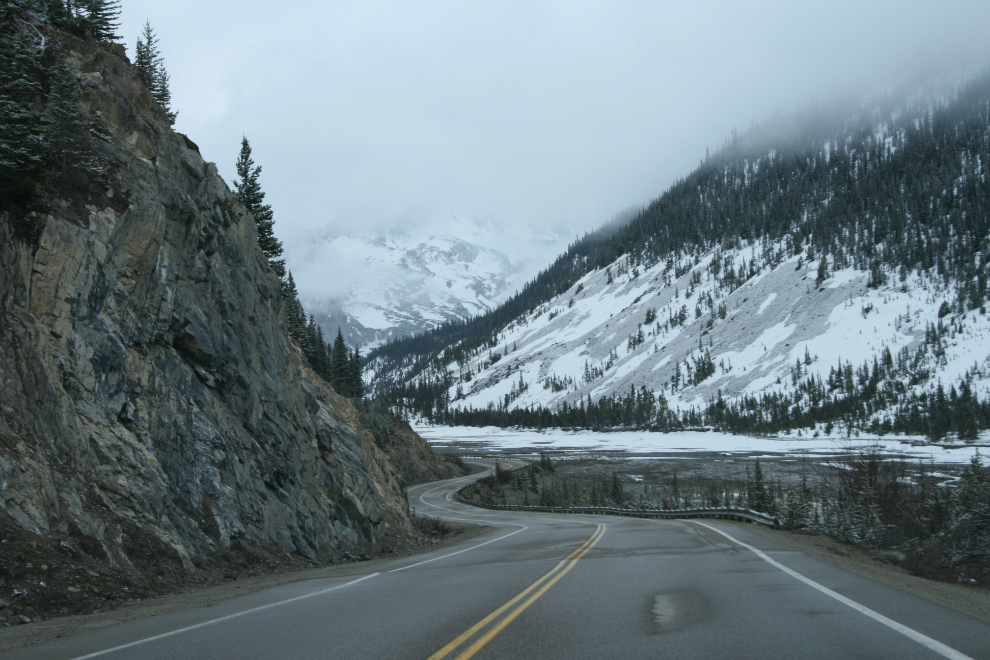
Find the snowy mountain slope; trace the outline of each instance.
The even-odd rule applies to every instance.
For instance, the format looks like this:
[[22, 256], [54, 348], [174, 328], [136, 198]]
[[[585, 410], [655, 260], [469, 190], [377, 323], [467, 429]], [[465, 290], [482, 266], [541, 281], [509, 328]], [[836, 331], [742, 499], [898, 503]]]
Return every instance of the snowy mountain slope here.
[[[293, 269], [300, 283], [306, 283], [302, 300], [307, 314], [313, 314], [327, 337], [333, 337], [340, 326], [349, 344], [370, 348], [390, 338], [413, 333], [452, 319], [462, 319], [482, 312], [500, 303], [510, 291], [522, 264], [500, 252], [450, 235], [435, 235], [419, 241], [397, 231], [376, 237], [332, 236], [312, 243], [293, 260]], [[322, 274], [320, 269], [328, 262], [335, 264], [333, 281]]]
[[[672, 408], [700, 407], [721, 394], [726, 399], [775, 391], [793, 395], [799, 382], [818, 377], [826, 382], [833, 368], [850, 362], [855, 368], [883, 357], [885, 348], [894, 356], [915, 352], [925, 343], [927, 326], [952, 324], [944, 355], [920, 360], [914, 370], [930, 369], [932, 373], [919, 387], [941, 379], [947, 388], [969, 371], [976, 394], [986, 397], [990, 383], [990, 319], [977, 311], [938, 318], [942, 303], [953, 304], [951, 293], [932, 281], [913, 276], [895, 285], [868, 289], [869, 272], [841, 269], [816, 286], [817, 262], [803, 262], [796, 256], [764, 269], [735, 291], [727, 292], [712, 272], [716, 259], [725, 267], [737, 267], [764, 251], [762, 244], [724, 252], [712, 251], [694, 258], [683, 257], [680, 264], [658, 264], [641, 272], [624, 258], [607, 269], [591, 272], [569, 290], [501, 333], [498, 346], [462, 364], [446, 364], [456, 378], [448, 393], [451, 407], [554, 407], [644, 387], [665, 398]], [[715, 372], [707, 375], [697, 367], [710, 357]], [[656, 310], [656, 320], [646, 324], [647, 310]]]
[[375, 389], [399, 409], [447, 424], [678, 428], [707, 425], [738, 432], [763, 433], [817, 427], [972, 439], [990, 424], [987, 302], [990, 296], [990, 75], [986, 73], [947, 94], [927, 92], [878, 97], [851, 114], [814, 117], [762, 127], [732, 139], [620, 229], [579, 240], [503, 305], [479, 317], [383, 345], [368, 356]]

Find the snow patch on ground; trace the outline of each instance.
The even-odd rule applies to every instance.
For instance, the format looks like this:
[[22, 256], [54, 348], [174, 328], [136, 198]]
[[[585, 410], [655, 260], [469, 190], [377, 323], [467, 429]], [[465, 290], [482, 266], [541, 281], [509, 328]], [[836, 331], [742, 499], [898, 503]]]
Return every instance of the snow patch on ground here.
[[[720, 286], [707, 266], [717, 258], [723, 269], [751, 267], [753, 256], [781, 248], [745, 243], [738, 248], [699, 255], [684, 255], [651, 265], [633, 264], [624, 256], [605, 269], [590, 272], [566, 292], [516, 320], [497, 336], [498, 347], [477, 353], [463, 366], [451, 361], [446, 368], [453, 375], [470, 368], [472, 380], [453, 383], [450, 393], [452, 407], [502, 405], [523, 368], [529, 389], [509, 406], [556, 406], [565, 401], [574, 405], [588, 396], [621, 395], [644, 386], [665, 397], [672, 408], [703, 405], [720, 393], [726, 399], [775, 391], [790, 395], [795, 390], [794, 373], [826, 380], [832, 368], [849, 360], [855, 369], [889, 351], [896, 358], [900, 349], [914, 350], [924, 342], [926, 326], [939, 323], [938, 308], [946, 301], [951, 307], [956, 299], [939, 281], [910, 273], [902, 283], [895, 273], [888, 274], [889, 284], [868, 289], [869, 273], [848, 268], [835, 271], [822, 287], [815, 286], [817, 267], [795, 270], [796, 255], [761, 269], [759, 274], [732, 290]], [[968, 371], [978, 374], [970, 382], [981, 399], [990, 396], [990, 316], [973, 311], [962, 314], [952, 313], [940, 321], [952, 327], [945, 341], [945, 353], [929, 380], [918, 387], [929, 388], [941, 379], [947, 389]], [[705, 356], [710, 354], [716, 372], [700, 382], [691, 383], [682, 378]], [[543, 387], [549, 377], [568, 380], [566, 389]], [[467, 393], [462, 400], [455, 397], [458, 386]], [[493, 351], [503, 354], [498, 362], [490, 360]]]
[[[563, 453], [611, 452], [638, 455], [693, 453], [707, 452], [778, 455], [783, 454], [821, 458], [839, 455], [851, 449], [877, 445], [886, 453], [915, 461], [920, 460], [938, 463], [968, 463], [979, 447], [971, 445], [943, 445], [914, 444], [919, 438], [898, 439], [870, 437], [843, 438], [803, 436], [755, 437], [722, 433], [712, 431], [657, 433], [639, 431], [597, 432], [587, 431], [503, 429], [495, 427], [451, 427], [422, 425], [415, 430], [434, 447], [453, 448], [465, 453], [490, 451], [528, 453], [550, 450]], [[990, 438], [985, 434], [981, 441], [984, 454]]]

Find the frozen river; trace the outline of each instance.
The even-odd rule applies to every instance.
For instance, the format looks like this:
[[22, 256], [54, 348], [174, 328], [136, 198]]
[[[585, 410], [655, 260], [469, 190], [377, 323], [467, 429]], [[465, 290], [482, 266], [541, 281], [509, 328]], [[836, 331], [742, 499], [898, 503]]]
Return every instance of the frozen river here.
[[622, 454], [638, 458], [705, 453], [738, 454], [781, 458], [785, 455], [815, 457], [834, 456], [857, 446], [880, 445], [885, 453], [915, 460], [933, 461], [937, 463], [966, 463], [979, 448], [984, 456], [990, 454], [990, 435], [984, 433], [975, 445], [958, 443], [926, 444], [920, 437], [842, 437], [785, 435], [770, 437], [736, 435], [711, 431], [658, 433], [639, 431], [602, 432], [584, 431], [566, 431], [558, 429], [537, 430], [416, 425], [416, 429], [432, 446], [470, 452], [529, 453], [550, 450], [554, 452]]

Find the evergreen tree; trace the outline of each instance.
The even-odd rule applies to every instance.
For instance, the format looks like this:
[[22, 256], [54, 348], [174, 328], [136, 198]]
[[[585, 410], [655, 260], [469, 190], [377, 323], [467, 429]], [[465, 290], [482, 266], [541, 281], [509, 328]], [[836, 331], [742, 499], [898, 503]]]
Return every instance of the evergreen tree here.
[[84, 33], [98, 40], [111, 42], [116, 41], [121, 37], [115, 33], [119, 26], [119, 18], [121, 9], [119, 0], [83, 0], [76, 6], [84, 12], [80, 15], [80, 20]]
[[[344, 357], [344, 366], [337, 372], [334, 368], [334, 353], [330, 346], [326, 343], [321, 329], [313, 315], [307, 317], [299, 298], [293, 276], [290, 271], [281, 283], [282, 297], [284, 305], [284, 329], [289, 338], [300, 347], [305, 363], [310, 367], [342, 396], [357, 397], [363, 396], [363, 388], [360, 383], [354, 385], [352, 361], [343, 342], [343, 337], [339, 336], [340, 343], [339, 354]], [[335, 373], [342, 373], [342, 381], [336, 377]], [[358, 379], [360, 379], [360, 366], [358, 361]]]
[[30, 197], [36, 183], [43, 177], [45, 165], [45, 148], [42, 128], [34, 109], [35, 102], [42, 92], [40, 77], [40, 49], [18, 21], [15, 8], [5, 4], [0, 17], [0, 106], [0, 202]]
[[[773, 503], [773, 493], [768, 491], [759, 458], [757, 458], [755, 463], [751, 482], [747, 476], [748, 503], [750, 508], [760, 512], [770, 513], [770, 509]], [[747, 467], [747, 475], [750, 474]]]
[[624, 490], [622, 486], [621, 481], [617, 472], [613, 472], [610, 487], [610, 497], [614, 504], [621, 506], [624, 502]]
[[332, 356], [332, 380], [331, 384], [337, 393], [343, 396], [349, 396], [348, 391], [348, 384], [346, 380], [346, 376], [348, 359], [348, 352], [340, 327], [334, 342]]
[[827, 259], [825, 254], [822, 254], [820, 258], [816, 278], [816, 286], [820, 286], [828, 277], [828, 272]]
[[164, 67], [160, 62], [155, 75], [152, 92], [152, 95], [162, 108], [164, 108], [169, 119], [170, 124], [174, 124], [177, 117], [177, 113], [171, 109], [170, 76]]
[[959, 439], [973, 441], [977, 439], [979, 429], [976, 411], [978, 407], [978, 403], [973, 396], [971, 386], [964, 380], [960, 385], [960, 393], [956, 403], [953, 419]]
[[140, 35], [136, 41], [134, 65], [139, 79], [145, 84], [146, 88], [150, 91], [154, 89], [157, 67], [161, 57], [157, 45], [159, 41], [147, 19], [142, 31], [143, 41]]
[[38, 32], [20, 18], [11, 5], [6, 5], [0, 14], [0, 102], [0, 198], [5, 202], [24, 201], [32, 195], [41, 181], [46, 179], [60, 192], [67, 192], [67, 186], [73, 186], [75, 192], [84, 191], [90, 180], [104, 173], [104, 161], [94, 147], [93, 137], [106, 138], [97, 112], [87, 117], [80, 103], [80, 76], [67, 62], [66, 52], [57, 40], [43, 42]]
[[251, 212], [257, 224], [258, 243], [275, 273], [280, 277], [285, 277], [285, 261], [278, 258], [283, 250], [281, 243], [275, 236], [273, 230], [274, 221], [271, 206], [263, 203], [265, 194], [261, 189], [259, 181], [262, 166], [255, 166], [251, 155], [252, 151], [248, 139], [244, 135], [236, 165], [236, 169], [239, 179], [234, 182], [235, 198]]
[[49, 92], [43, 117], [45, 121], [44, 139], [48, 152], [49, 168], [57, 181], [63, 184], [76, 183], [88, 175], [101, 173], [100, 161], [93, 148], [91, 137], [92, 124], [84, 115], [80, 107], [79, 76], [66, 62], [66, 54], [59, 45], [52, 48], [53, 63], [48, 67]]
[[117, 41], [120, 37], [115, 33], [119, 26], [120, 4], [119, 0], [16, 0], [5, 3], [8, 7], [14, 6], [32, 13], [35, 17], [43, 20], [53, 27], [102, 41]]
[[301, 345], [304, 344], [306, 329], [306, 319], [291, 272], [282, 283], [282, 295], [285, 307], [285, 329], [291, 338]]
[[320, 326], [315, 323], [315, 319], [311, 316], [311, 320], [313, 320], [315, 331], [313, 346], [313, 368], [320, 376], [329, 382], [329, 365], [326, 359], [326, 343]]
[[364, 396], [364, 390], [361, 369], [359, 348], [355, 347], [348, 363], [349, 396], [352, 398], [360, 398]]
[[169, 86], [170, 77], [165, 68], [161, 54], [158, 48], [158, 39], [150, 24], [147, 20], [141, 34], [138, 38], [135, 48], [135, 66], [138, 76], [144, 83], [154, 99], [165, 111], [172, 125], [175, 121], [178, 114], [171, 109], [171, 96]]

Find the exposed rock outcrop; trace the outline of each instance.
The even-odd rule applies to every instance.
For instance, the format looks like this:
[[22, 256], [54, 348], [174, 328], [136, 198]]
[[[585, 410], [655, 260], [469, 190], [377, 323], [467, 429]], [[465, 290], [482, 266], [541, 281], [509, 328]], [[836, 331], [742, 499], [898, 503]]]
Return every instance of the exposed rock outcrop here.
[[[315, 559], [354, 543], [376, 541], [387, 528], [408, 528], [402, 479], [385, 452], [361, 426], [355, 409], [309, 371], [279, 325], [283, 310], [278, 281], [258, 247], [254, 219], [235, 200], [213, 164], [204, 161], [194, 143], [170, 129], [164, 113], [136, 77], [121, 50], [68, 39], [69, 62], [89, 80], [82, 95], [88, 113], [101, 112], [113, 139], [101, 147], [112, 162], [111, 187], [89, 192], [87, 199], [55, 203], [30, 218], [4, 214], [0, 233], [0, 507], [22, 527], [49, 539], [65, 538], [75, 552], [86, 553], [116, 570], [139, 573], [168, 555], [177, 569], [191, 571], [212, 553], [239, 547], [271, 547]], [[414, 451], [436, 477], [453, 476], [454, 468], [417, 444]], [[14, 229], [28, 222], [38, 228], [38, 240], [24, 241]]]

